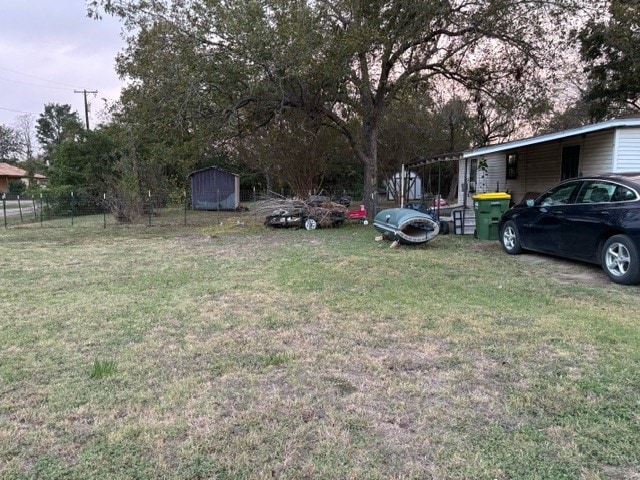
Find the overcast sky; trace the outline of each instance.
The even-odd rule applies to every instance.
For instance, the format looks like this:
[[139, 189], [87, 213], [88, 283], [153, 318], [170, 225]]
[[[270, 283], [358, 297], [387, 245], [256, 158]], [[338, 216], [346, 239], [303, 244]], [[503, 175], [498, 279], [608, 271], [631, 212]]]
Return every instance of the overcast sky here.
[[0, 124], [14, 126], [17, 117], [24, 114], [30, 114], [36, 119], [43, 110], [46, 103], [70, 104], [84, 122], [84, 99], [82, 93], [73, 93], [78, 90], [98, 91], [97, 95], [87, 95], [90, 102], [90, 126], [98, 124], [104, 103], [101, 98], [116, 100], [119, 96], [121, 83], [115, 72], [115, 56], [125, 46], [120, 36], [120, 26], [116, 19], [107, 16], [98, 21], [87, 18], [85, 0], [0, 0]]

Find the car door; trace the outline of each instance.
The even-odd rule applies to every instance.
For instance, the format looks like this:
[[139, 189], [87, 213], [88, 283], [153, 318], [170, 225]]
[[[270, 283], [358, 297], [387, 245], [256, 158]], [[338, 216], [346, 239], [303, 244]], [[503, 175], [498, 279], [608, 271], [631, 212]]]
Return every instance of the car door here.
[[597, 250], [602, 236], [616, 220], [620, 204], [616, 202], [616, 195], [629, 189], [610, 181], [594, 179], [584, 181], [582, 186], [576, 197], [576, 201], [564, 212], [564, 222], [562, 228], [562, 254], [566, 256], [587, 261], [597, 261]]
[[520, 219], [520, 223], [522, 231], [521, 240], [523, 247], [533, 250], [557, 254], [561, 253], [562, 235], [562, 228], [566, 210], [570, 207], [580, 186], [581, 181], [571, 181], [560, 184], [539, 197], [535, 202]]

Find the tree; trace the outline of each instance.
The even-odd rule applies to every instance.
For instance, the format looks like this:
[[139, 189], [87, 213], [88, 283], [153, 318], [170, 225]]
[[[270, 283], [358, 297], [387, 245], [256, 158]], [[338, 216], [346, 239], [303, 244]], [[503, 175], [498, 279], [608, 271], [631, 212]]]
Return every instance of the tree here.
[[69, 104], [46, 104], [43, 112], [37, 120], [36, 131], [37, 137], [45, 152], [45, 155], [49, 161], [53, 155], [54, 150], [62, 141], [76, 139], [83, 130], [83, 125], [77, 112], [72, 112]]
[[118, 145], [108, 133], [100, 128], [93, 131], [84, 131], [78, 139], [72, 140], [68, 139], [60, 142], [55, 149], [53, 157], [55, 168], [50, 171], [49, 176], [52, 187], [91, 195], [95, 197], [101, 197], [110, 187], [113, 182], [113, 168], [119, 158], [119, 152]]
[[364, 168], [364, 195], [370, 208], [378, 180], [378, 140], [388, 109], [402, 92], [421, 84], [429, 92], [455, 85], [491, 98], [506, 92], [516, 98], [532, 98], [545, 79], [537, 75], [554, 57], [554, 43], [565, 19], [570, 20], [579, 0], [554, 0], [542, 3], [536, 0], [328, 0], [197, 1], [184, 2], [129, 0], [90, 0], [90, 12], [98, 17], [101, 10], [121, 17], [127, 27], [140, 33], [132, 35], [128, 50], [119, 58], [120, 73], [134, 79], [129, 91], [142, 105], [144, 96], [155, 98], [160, 116], [186, 128], [198, 128], [202, 119], [217, 127], [218, 132], [244, 135], [272, 120], [283, 110], [297, 109], [342, 133]]
[[10, 127], [4, 125], [0, 125], [0, 161], [15, 160], [15, 158], [20, 151], [20, 143], [18, 135], [16, 131]]
[[603, 15], [600, 19], [592, 20], [579, 32], [578, 37], [581, 47], [582, 58], [585, 63], [589, 81], [588, 88], [584, 98], [590, 105], [591, 116], [597, 120], [626, 113], [640, 111], [640, 3], [626, 0], [610, 0], [608, 15]]
[[[478, 120], [473, 116], [472, 101], [456, 98], [444, 100], [443, 98], [432, 99], [422, 92], [412, 92], [403, 95], [389, 107], [386, 120], [380, 131], [379, 144], [379, 169], [385, 180], [390, 179], [401, 170], [401, 165], [414, 163], [440, 154], [457, 152], [467, 149], [476, 142], [474, 135], [480, 130]], [[432, 169], [421, 170], [420, 175], [424, 172], [423, 187], [427, 193], [436, 193], [440, 186], [440, 193], [447, 197], [456, 193], [457, 184], [457, 162], [448, 162], [439, 166], [440, 179], [437, 175], [429, 175]], [[397, 192], [393, 192], [396, 199], [400, 198]]]
[[291, 111], [285, 115], [281, 115], [258, 133], [244, 138], [236, 143], [238, 161], [246, 163], [255, 170], [263, 173], [267, 181], [267, 188], [270, 190], [274, 176], [281, 178], [294, 192], [298, 197], [305, 198], [311, 193], [324, 187], [324, 179], [332, 158], [344, 151], [346, 144], [335, 131], [310, 120], [299, 111]]
[[21, 148], [24, 160], [26, 161], [30, 161], [34, 159], [35, 151], [33, 136], [34, 121], [32, 115], [26, 114], [17, 117], [15, 126], [15, 130], [21, 144]]

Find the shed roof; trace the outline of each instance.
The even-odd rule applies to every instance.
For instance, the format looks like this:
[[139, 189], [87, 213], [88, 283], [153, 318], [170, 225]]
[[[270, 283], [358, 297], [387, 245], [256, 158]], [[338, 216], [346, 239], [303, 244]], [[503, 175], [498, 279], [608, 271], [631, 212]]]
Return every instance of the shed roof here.
[[615, 119], [598, 123], [586, 125], [581, 127], [556, 132], [527, 138], [499, 144], [482, 147], [464, 152], [463, 158], [471, 158], [509, 150], [513, 150], [524, 147], [586, 134], [611, 129], [630, 127], [640, 127], [640, 118], [627, 118], [623, 119]]
[[205, 168], [194, 171], [190, 173], [189, 173], [188, 177], [190, 177], [195, 174], [203, 172], [210, 170], [217, 170], [231, 175], [238, 176], [240, 175], [228, 171], [219, 167], [215, 166], [211, 166]]

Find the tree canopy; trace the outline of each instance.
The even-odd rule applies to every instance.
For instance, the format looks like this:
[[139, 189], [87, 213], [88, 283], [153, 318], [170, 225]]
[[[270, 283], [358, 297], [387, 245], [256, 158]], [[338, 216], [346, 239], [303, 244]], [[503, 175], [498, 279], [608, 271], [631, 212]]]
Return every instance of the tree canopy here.
[[598, 120], [630, 112], [640, 112], [640, 3], [636, 1], [620, 0], [611, 0], [608, 13], [600, 18], [589, 22], [579, 34], [582, 57], [586, 65], [589, 83], [585, 98], [590, 105], [591, 116]]
[[0, 161], [15, 160], [15, 158], [21, 150], [22, 146], [17, 131], [10, 127], [0, 124]]
[[55, 147], [65, 140], [75, 139], [83, 130], [83, 125], [77, 112], [71, 112], [71, 105], [50, 103], [45, 105], [43, 113], [39, 115], [36, 124], [36, 135], [41, 145], [45, 151], [45, 155], [50, 158]]
[[127, 0], [93, 0], [88, 2], [91, 14], [98, 16], [103, 12], [119, 16], [130, 30], [129, 45], [117, 61], [120, 74], [132, 80], [123, 97], [123, 112], [133, 124], [142, 121], [157, 132], [171, 133], [171, 138], [186, 138], [205, 149], [231, 135], [246, 136], [293, 108], [342, 134], [363, 166], [365, 201], [369, 201], [378, 184], [378, 139], [390, 106], [403, 92], [420, 87], [425, 93], [461, 89], [474, 99], [484, 122], [492, 120], [485, 114], [488, 106], [511, 109], [513, 120], [523, 107], [537, 109], [545, 101], [543, 83], [552, 79], [539, 73], [554, 60], [565, 24], [582, 4], [580, 0], [383, 0], [363, 2], [359, 0], [242, 0], [229, 2], [221, 0], [165, 1]]

